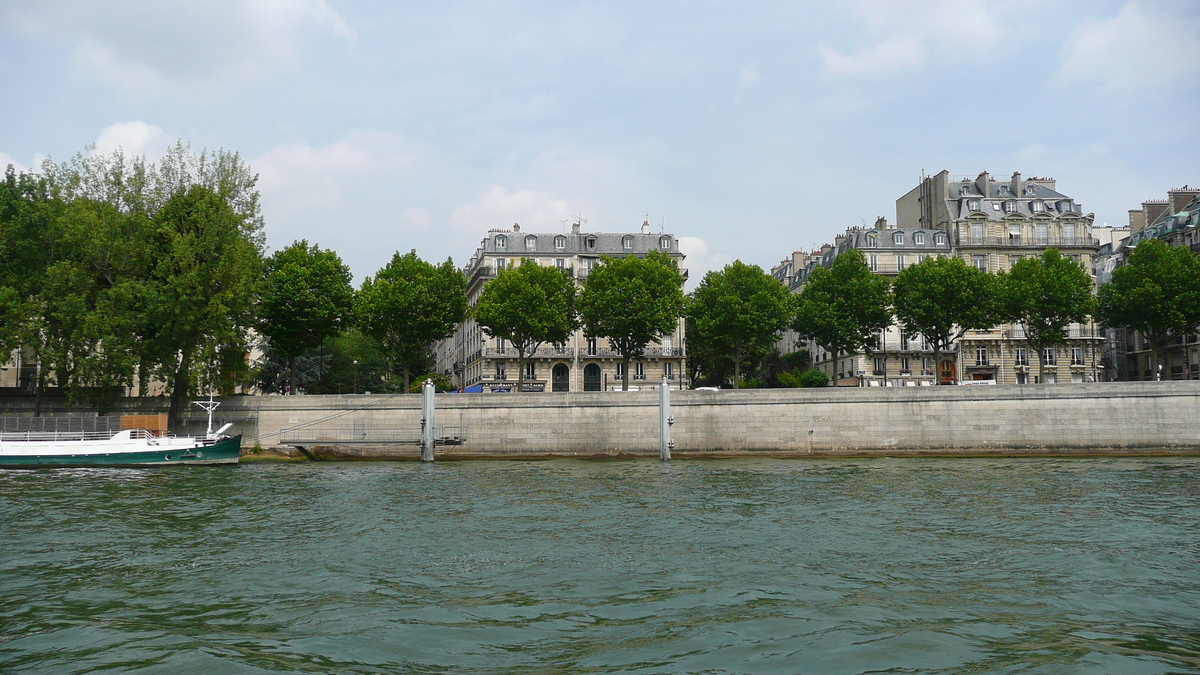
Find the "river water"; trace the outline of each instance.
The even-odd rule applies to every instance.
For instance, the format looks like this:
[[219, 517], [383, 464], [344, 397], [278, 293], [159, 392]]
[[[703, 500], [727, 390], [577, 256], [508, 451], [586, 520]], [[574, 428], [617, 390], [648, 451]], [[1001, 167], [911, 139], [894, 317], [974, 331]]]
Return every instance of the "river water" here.
[[260, 464], [211, 469], [51, 470], [0, 473], [0, 671], [27, 673], [382, 673], [871, 673], [1200, 673], [1200, 459], [924, 459], [523, 462]]

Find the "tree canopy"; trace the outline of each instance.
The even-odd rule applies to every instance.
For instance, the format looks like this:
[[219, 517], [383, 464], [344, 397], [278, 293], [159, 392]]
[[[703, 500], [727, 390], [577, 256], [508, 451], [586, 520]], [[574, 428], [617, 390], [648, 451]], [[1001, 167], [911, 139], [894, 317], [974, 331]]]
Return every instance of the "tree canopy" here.
[[630, 360], [643, 356], [646, 345], [674, 331], [684, 308], [683, 281], [674, 258], [660, 251], [651, 251], [646, 257], [602, 258], [601, 262], [589, 272], [585, 286], [578, 299], [578, 306], [585, 332], [590, 337], [604, 337], [621, 356], [623, 364], [623, 389], [629, 390]]
[[692, 294], [687, 306], [689, 348], [697, 347], [732, 362], [735, 388], [741, 384], [742, 365], [749, 360], [760, 360], [771, 354], [780, 333], [787, 328], [793, 317], [793, 305], [790, 294], [784, 286], [757, 266], [744, 264], [738, 259], [719, 271], [709, 271]]
[[[1130, 254], [1126, 263], [1113, 271], [1111, 282], [1100, 287], [1098, 294], [1098, 315], [1105, 325], [1135, 329], [1154, 341], [1195, 333], [1200, 326], [1200, 259], [1186, 247], [1171, 246], [1159, 240], [1141, 241]], [[1184, 350], [1186, 360], [1188, 350]]]
[[420, 359], [431, 342], [449, 336], [466, 314], [465, 278], [449, 259], [437, 266], [423, 260], [413, 250], [403, 255], [396, 251], [390, 262], [373, 277], [366, 277], [354, 298], [354, 311], [356, 322], [363, 332], [377, 341], [388, 360], [402, 372], [405, 392], [409, 389], [413, 362]]
[[997, 290], [996, 277], [967, 264], [959, 257], [930, 257], [901, 271], [893, 284], [893, 301], [897, 321], [906, 332], [922, 334], [933, 349], [935, 368], [939, 368], [941, 353], [961, 337], [968, 330], [986, 329], [999, 323], [1001, 314]]
[[269, 339], [272, 347], [287, 363], [289, 372], [288, 387], [294, 394], [296, 390], [296, 359], [305, 352], [322, 344], [325, 340], [338, 334], [349, 322], [354, 296], [351, 272], [334, 251], [321, 249], [315, 244], [310, 246], [305, 239], [276, 252], [266, 260], [264, 284], [260, 309], [262, 333]]
[[1093, 283], [1090, 276], [1079, 263], [1062, 256], [1057, 249], [1049, 248], [1038, 258], [1024, 258], [1016, 262], [1008, 273], [1001, 272], [998, 280], [1002, 301], [1002, 314], [1009, 320], [1023, 325], [1027, 341], [1034, 347], [1038, 357], [1041, 380], [1045, 382], [1044, 348], [1066, 343], [1068, 324], [1084, 322], [1095, 312], [1095, 299], [1092, 293]]
[[555, 267], [545, 267], [526, 258], [519, 266], [501, 271], [496, 278], [485, 285], [472, 314], [487, 336], [509, 340], [518, 355], [518, 392], [523, 391], [526, 359], [544, 343], [564, 343], [578, 326], [575, 285], [566, 272]]
[[892, 323], [890, 283], [870, 270], [862, 252], [856, 249], [849, 249], [836, 257], [829, 268], [817, 267], [810, 276], [799, 295], [797, 312], [793, 327], [803, 337], [811, 339], [829, 351], [836, 358], [843, 353], [847, 354], [870, 350], [874, 344], [876, 335]]

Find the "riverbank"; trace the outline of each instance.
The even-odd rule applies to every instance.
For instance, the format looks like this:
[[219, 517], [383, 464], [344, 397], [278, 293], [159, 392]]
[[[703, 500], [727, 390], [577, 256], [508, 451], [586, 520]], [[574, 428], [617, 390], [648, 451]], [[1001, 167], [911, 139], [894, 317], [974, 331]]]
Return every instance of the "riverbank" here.
[[[1200, 454], [1200, 382], [1182, 381], [975, 387], [836, 388], [671, 392], [670, 413], [674, 458], [732, 457], [1103, 456], [1163, 456]], [[659, 453], [659, 392], [582, 392], [515, 395], [483, 394], [439, 394], [435, 396], [434, 435], [439, 441], [435, 454], [439, 460], [657, 457]], [[230, 397], [218, 411], [218, 418], [234, 425], [230, 433], [242, 433], [247, 460], [256, 446], [280, 459], [417, 460], [421, 425], [421, 396], [412, 395]], [[119, 410], [149, 412], [155, 399], [123, 401]], [[203, 431], [202, 410], [189, 417], [188, 432]], [[12, 402], [0, 401], [6, 415], [15, 412]]]

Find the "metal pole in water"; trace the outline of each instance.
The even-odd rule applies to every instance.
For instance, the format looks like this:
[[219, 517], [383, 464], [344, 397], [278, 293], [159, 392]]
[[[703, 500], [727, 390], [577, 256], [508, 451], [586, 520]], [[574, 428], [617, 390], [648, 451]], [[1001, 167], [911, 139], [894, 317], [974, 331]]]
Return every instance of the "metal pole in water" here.
[[425, 462], [434, 462], [434, 385], [431, 379], [427, 379], [422, 385], [422, 420], [421, 459]]
[[660, 419], [660, 461], [670, 461], [674, 444], [671, 438], [670, 429], [674, 422], [670, 414], [670, 394], [669, 383], [665, 374], [660, 387], [659, 415]]

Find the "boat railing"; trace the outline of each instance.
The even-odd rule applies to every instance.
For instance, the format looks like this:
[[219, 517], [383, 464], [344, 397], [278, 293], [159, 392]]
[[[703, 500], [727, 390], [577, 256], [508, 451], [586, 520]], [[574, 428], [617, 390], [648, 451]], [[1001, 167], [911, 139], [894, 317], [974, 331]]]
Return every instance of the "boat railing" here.
[[[45, 442], [91, 441], [109, 440], [122, 430], [85, 431], [79, 430], [29, 430], [25, 431], [0, 431], [0, 442], [40, 441]], [[154, 439], [164, 437], [144, 429], [130, 429], [130, 438], [142, 440]]]

